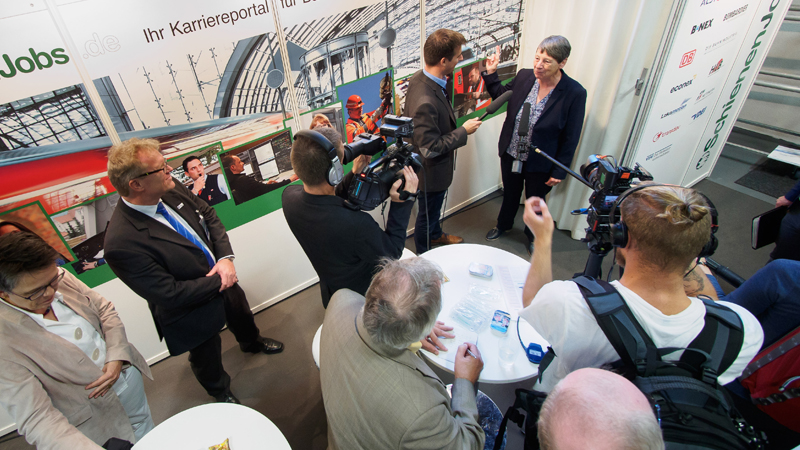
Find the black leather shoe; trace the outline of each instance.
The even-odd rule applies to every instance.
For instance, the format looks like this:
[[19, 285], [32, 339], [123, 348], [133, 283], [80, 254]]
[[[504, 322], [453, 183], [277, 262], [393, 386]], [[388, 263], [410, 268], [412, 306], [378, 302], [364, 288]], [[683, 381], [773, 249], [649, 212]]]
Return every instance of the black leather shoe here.
[[236, 398], [230, 390], [225, 392], [214, 397], [217, 403], [226, 403], [241, 404], [238, 398]]
[[485, 238], [488, 241], [493, 241], [498, 239], [504, 232], [505, 231], [498, 229], [500, 228], [495, 227], [490, 230], [487, 234]]
[[280, 353], [283, 349], [283, 344], [276, 340], [259, 336], [255, 342], [250, 344], [240, 344], [240, 348], [243, 352], [273, 354]]

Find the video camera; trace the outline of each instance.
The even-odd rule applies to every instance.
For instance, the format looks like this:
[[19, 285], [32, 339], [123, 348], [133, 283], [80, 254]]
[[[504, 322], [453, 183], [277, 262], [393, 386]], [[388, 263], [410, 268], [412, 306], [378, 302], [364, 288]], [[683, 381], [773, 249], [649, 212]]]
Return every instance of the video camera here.
[[[380, 128], [380, 135], [374, 135], [365, 133], [358, 136], [358, 140], [345, 146], [345, 153], [344, 164], [351, 162], [361, 155], [376, 155], [383, 150], [383, 155], [364, 168], [361, 173], [357, 174], [350, 186], [346, 205], [355, 210], [371, 210], [384, 202], [389, 196], [389, 192], [393, 184], [399, 179], [404, 180], [402, 170], [406, 166], [411, 166], [415, 171], [419, 171], [423, 166], [417, 156], [412, 153], [412, 146], [402, 140], [413, 135], [413, 124], [411, 118], [386, 115]], [[405, 184], [403, 180], [400, 188], [402, 200], [408, 198], [409, 193], [402, 191]], [[388, 149], [384, 137], [397, 139]]]
[[609, 214], [613, 204], [620, 195], [631, 187], [633, 180], [644, 181], [653, 181], [653, 176], [636, 162], [633, 169], [622, 166], [618, 166], [610, 161], [613, 157], [600, 155], [590, 155], [586, 164], [582, 165], [580, 169], [582, 177], [588, 181], [594, 191], [589, 198], [590, 207], [586, 209], [588, 226], [586, 230], [587, 234], [586, 241], [599, 243], [602, 247], [611, 246], [610, 225]]
[[543, 156], [558, 166], [593, 190], [589, 200], [590, 207], [573, 211], [572, 214], [587, 214], [587, 220], [586, 237], [582, 240], [588, 243], [590, 254], [583, 275], [591, 276], [596, 278], [600, 276], [602, 259], [613, 248], [610, 225], [610, 214], [613, 204], [622, 193], [632, 187], [634, 179], [640, 182], [653, 180], [653, 176], [636, 162], [633, 169], [617, 165], [613, 157], [600, 155], [591, 155], [586, 163], [580, 167], [581, 175], [573, 171], [537, 148], [535, 152]]

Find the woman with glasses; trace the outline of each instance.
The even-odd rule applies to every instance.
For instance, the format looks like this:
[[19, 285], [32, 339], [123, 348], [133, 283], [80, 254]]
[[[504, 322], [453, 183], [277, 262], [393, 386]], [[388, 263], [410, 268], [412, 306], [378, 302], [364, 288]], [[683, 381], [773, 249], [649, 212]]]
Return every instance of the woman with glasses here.
[[0, 403], [14, 419], [19, 431], [29, 443], [40, 449], [97, 449], [113, 436], [134, 443], [154, 427], [143, 386], [142, 374], [152, 379], [149, 368], [142, 356], [127, 340], [124, 327], [113, 305], [65, 270], [56, 266], [58, 253], [34, 233], [18, 232], [0, 236], [0, 377]]
[[[0, 221], [0, 236], [11, 233], [24, 232], [28, 232], [36, 234], [31, 230], [20, 223], [11, 221]], [[61, 266], [67, 263], [68, 259], [59, 253], [55, 263], [59, 266]]]

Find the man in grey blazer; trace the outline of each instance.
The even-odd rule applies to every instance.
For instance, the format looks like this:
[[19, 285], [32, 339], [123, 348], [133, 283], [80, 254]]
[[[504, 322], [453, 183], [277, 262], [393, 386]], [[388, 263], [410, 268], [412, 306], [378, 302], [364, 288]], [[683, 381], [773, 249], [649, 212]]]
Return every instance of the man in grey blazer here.
[[335, 292], [326, 311], [320, 349], [320, 373], [323, 397], [328, 423], [328, 449], [337, 449], [480, 449], [484, 448], [485, 434], [480, 425], [476, 397], [476, 383], [484, 364], [476, 345], [463, 343], [457, 350], [455, 362], [455, 380], [450, 398], [442, 381], [412, 349], [419, 346], [418, 341], [430, 332], [441, 309], [440, 287], [443, 274], [433, 263], [421, 257], [402, 260], [386, 260], [381, 271], [374, 278], [365, 297], [346, 289]]
[[420, 174], [420, 188], [423, 194], [420, 199], [414, 237], [418, 255], [426, 251], [433, 245], [453, 244], [463, 242], [461, 237], [444, 234], [439, 223], [442, 205], [448, 188], [452, 182], [456, 149], [466, 144], [468, 135], [474, 133], [482, 123], [478, 118], [472, 118], [458, 128], [449, 95], [452, 85], [448, 86], [447, 76], [451, 76], [458, 62], [462, 60], [461, 46], [467, 42], [462, 34], [448, 29], [439, 29], [428, 37], [424, 46], [424, 68], [411, 77], [406, 97], [405, 114], [413, 119], [414, 133], [410, 142], [422, 159], [424, 171]]

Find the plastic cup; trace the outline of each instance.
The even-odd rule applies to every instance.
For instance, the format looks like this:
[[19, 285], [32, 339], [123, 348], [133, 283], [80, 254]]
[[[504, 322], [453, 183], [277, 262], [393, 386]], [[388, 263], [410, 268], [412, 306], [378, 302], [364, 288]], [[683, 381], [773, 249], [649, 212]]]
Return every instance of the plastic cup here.
[[502, 369], [509, 370], [513, 368], [516, 355], [517, 349], [513, 340], [506, 338], [500, 339], [498, 353], [499, 364]]

